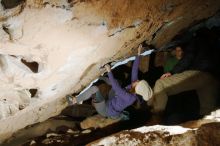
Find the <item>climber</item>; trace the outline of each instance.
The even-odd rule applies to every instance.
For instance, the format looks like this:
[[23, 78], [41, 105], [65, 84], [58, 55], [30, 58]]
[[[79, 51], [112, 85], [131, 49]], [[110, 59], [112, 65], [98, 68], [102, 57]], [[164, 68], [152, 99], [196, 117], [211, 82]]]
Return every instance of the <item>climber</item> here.
[[192, 42], [189, 46], [182, 50], [184, 51], [183, 56], [180, 60], [171, 71], [167, 73], [157, 80], [153, 89], [154, 95], [148, 103], [148, 105], [152, 106], [152, 112], [157, 113], [162, 113], [165, 109], [168, 100], [168, 96], [173, 95], [180, 93], [184, 91], [196, 90], [199, 98], [200, 104], [200, 114], [205, 115], [209, 113], [216, 108], [218, 91], [219, 83], [213, 76], [216, 67], [214, 62], [212, 62], [212, 52], [207, 49], [211, 46], [205, 42], [204, 37], [197, 36]]
[[[146, 81], [142, 80], [138, 81], [138, 68], [142, 46], [141, 44], [138, 48], [138, 55], [135, 60], [132, 67], [132, 75], [131, 79], [132, 83], [123, 89], [119, 84], [118, 82], [114, 77], [112, 73], [111, 69], [109, 65], [104, 66], [106, 70], [108, 73], [108, 77], [113, 89], [114, 93], [106, 99], [103, 96], [99, 90], [100, 89], [96, 86], [91, 86], [88, 90], [76, 97], [71, 98], [71, 96], [67, 96], [68, 102], [71, 103], [75, 104], [88, 99], [88, 98], [92, 97], [93, 93], [95, 95], [92, 99], [93, 104], [99, 114], [105, 117], [111, 118], [114, 119], [119, 119], [117, 118], [124, 120], [129, 119], [129, 114], [126, 110], [125, 112], [124, 109], [133, 104], [136, 100], [143, 101], [143, 100], [148, 101], [152, 96], [152, 91], [150, 87]], [[142, 97], [141, 99], [139, 96], [140, 94]], [[69, 100], [71, 99], [72, 101]]]

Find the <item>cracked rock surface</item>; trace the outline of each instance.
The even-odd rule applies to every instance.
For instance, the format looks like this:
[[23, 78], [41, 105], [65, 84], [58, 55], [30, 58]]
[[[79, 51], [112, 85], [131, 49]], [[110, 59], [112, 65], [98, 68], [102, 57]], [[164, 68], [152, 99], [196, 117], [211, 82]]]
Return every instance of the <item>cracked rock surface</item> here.
[[[211, 0], [207, 1], [201, 0], [171, 0], [167, 1], [157, 0], [141, 0], [137, 1], [129, 0], [83, 0], [42, 0], [10, 1], [16, 3], [8, 5], [6, 0], [0, 0], [0, 88], [0, 107], [1, 111], [0, 116], [0, 143], [9, 137], [16, 131], [27, 126], [47, 119], [60, 113], [67, 105], [64, 98], [66, 94], [79, 92], [93, 80], [97, 78], [104, 71], [99, 69], [103, 64], [136, 54], [135, 48], [144, 41], [157, 47], [161, 47], [171, 40], [178, 32], [201, 20], [209, 17], [215, 14], [219, 9], [220, 5], [220, 1], [216, 0]], [[35, 89], [36, 93], [31, 95], [31, 89]]]
[[118, 145], [125, 146], [140, 146], [144, 145], [155, 146], [153, 145], [162, 146], [174, 146], [178, 145], [189, 146], [215, 146], [220, 145], [219, 135], [220, 125], [218, 115], [219, 117], [219, 110], [216, 110], [209, 115], [203, 118], [203, 119], [187, 122], [183, 124], [180, 126], [163, 126], [159, 125], [149, 126], [142, 126], [142, 127], [130, 130], [124, 130], [120, 132], [113, 134], [112, 135], [101, 139], [91, 143], [87, 144], [87, 146], [93, 146], [97, 145], [110, 146]]

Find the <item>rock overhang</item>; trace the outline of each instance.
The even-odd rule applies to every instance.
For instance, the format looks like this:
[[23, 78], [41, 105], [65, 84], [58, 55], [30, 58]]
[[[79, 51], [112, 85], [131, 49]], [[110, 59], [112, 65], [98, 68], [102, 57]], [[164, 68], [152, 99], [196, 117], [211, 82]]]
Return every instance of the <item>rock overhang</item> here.
[[[131, 56], [136, 52], [135, 48], [144, 41], [157, 47], [161, 47], [171, 40], [179, 31], [187, 27], [193, 23], [211, 16], [219, 10], [220, 2], [215, 0], [209, 1], [178, 1], [172, 0], [167, 2], [159, 0], [153, 1], [133, 1], [125, 0], [119, 1], [115, 0], [111, 1], [100, 0], [102, 1], [90, 0], [83, 1], [77, 0], [68, 1], [62, 0], [28, 0], [12, 8], [6, 10], [4, 6], [0, 6], [0, 27], [1, 79], [1, 90], [3, 91], [2, 98], [10, 99], [15, 98], [11, 101], [16, 101], [27, 102], [27, 106], [22, 110], [15, 109], [15, 113], [11, 114], [11, 103], [6, 107], [0, 106], [7, 109], [5, 118], [0, 121], [2, 131], [0, 135], [1, 139], [7, 138], [14, 132], [28, 125], [39, 122], [56, 115], [67, 105], [63, 97], [68, 93], [78, 92], [104, 72], [99, 67], [106, 63]], [[28, 62], [34, 62], [38, 63], [38, 72], [32, 72], [26, 65], [21, 62], [22, 59]], [[32, 99], [28, 93], [25, 99], [20, 98], [25, 96], [19, 91], [29, 91], [29, 89], [38, 89], [36, 94]], [[14, 108], [19, 107], [20, 103], [15, 102]]]

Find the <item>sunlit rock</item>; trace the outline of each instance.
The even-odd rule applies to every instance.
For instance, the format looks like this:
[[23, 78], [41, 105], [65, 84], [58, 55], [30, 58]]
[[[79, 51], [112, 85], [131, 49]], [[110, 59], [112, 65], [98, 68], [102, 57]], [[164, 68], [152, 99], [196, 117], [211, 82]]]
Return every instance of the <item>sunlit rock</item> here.
[[197, 129], [193, 129], [183, 128], [179, 126], [162, 126], [158, 125], [146, 127], [141, 127], [137, 129], [130, 130], [126, 130], [113, 135], [102, 139], [92, 143], [88, 144], [88, 146], [94, 146], [98, 145], [109, 146], [114, 146], [118, 145], [125, 146], [132, 146], [145, 145], [152, 146], [156, 145], [161, 146], [170, 146], [183, 145], [187, 146], [204, 145], [218, 145], [220, 144], [219, 137], [220, 124], [218, 123], [209, 123], [203, 125]]
[[136, 129], [123, 131], [121, 132], [105, 138], [97, 142], [90, 144], [87, 145], [92, 146], [98, 145], [109, 146], [114, 146], [118, 145], [125, 146], [130, 146], [147, 145], [152, 146], [156, 145], [161, 146], [169, 145], [172, 146], [181, 145], [192, 146], [197, 144], [196, 139], [192, 130], [185, 128], [184, 128], [177, 126], [166, 126], [154, 125], [156, 126], [143, 127]]

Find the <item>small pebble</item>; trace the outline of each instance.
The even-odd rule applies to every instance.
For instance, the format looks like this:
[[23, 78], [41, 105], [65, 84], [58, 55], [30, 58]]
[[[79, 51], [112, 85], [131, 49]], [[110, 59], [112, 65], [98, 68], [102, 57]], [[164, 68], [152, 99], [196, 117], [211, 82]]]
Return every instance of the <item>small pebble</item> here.
[[65, 141], [61, 140], [57, 140], [58, 143], [63, 143]]
[[44, 144], [49, 144], [53, 142], [49, 139], [45, 139], [41, 142]]
[[79, 133], [79, 131], [74, 131], [71, 129], [69, 129], [68, 128], [67, 133], [74, 134]]
[[81, 132], [84, 134], [86, 134], [91, 132], [92, 131], [88, 129]]
[[32, 140], [30, 143], [30, 146], [36, 144], [36, 141]]
[[48, 138], [52, 136], [59, 136], [59, 134], [53, 133], [49, 133], [45, 136]]

